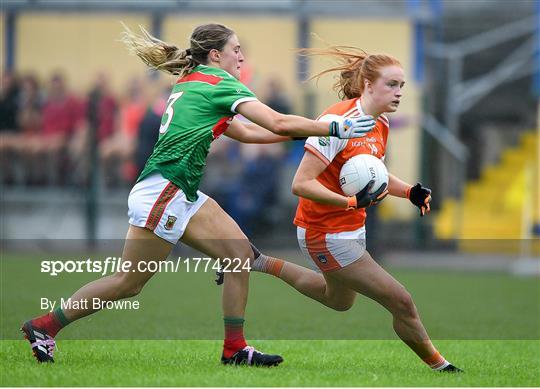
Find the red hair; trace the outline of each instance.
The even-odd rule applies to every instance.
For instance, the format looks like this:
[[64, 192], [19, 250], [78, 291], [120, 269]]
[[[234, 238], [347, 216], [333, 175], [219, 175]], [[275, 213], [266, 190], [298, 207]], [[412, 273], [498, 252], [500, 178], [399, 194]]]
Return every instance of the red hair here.
[[341, 72], [338, 80], [333, 86], [341, 99], [350, 99], [360, 97], [364, 89], [365, 79], [374, 82], [380, 77], [380, 69], [387, 66], [397, 66], [402, 67], [401, 63], [395, 58], [389, 55], [383, 54], [368, 54], [362, 50], [354, 47], [346, 46], [332, 46], [325, 49], [317, 49], [313, 48], [300, 50], [300, 54], [309, 56], [318, 55], [335, 57], [338, 61], [339, 65], [323, 71], [311, 77], [310, 79], [318, 79], [325, 74], [337, 71]]

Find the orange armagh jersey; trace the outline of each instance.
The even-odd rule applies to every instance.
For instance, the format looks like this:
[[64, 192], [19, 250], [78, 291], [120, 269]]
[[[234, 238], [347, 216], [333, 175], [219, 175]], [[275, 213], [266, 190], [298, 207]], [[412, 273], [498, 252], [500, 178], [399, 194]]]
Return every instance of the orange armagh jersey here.
[[[351, 139], [341, 139], [334, 137], [309, 137], [305, 144], [305, 150], [312, 153], [327, 165], [326, 169], [317, 177], [318, 181], [327, 188], [345, 196], [339, 184], [339, 176], [341, 168], [346, 161], [352, 157], [361, 154], [371, 154], [383, 160], [385, 153], [389, 128], [389, 122], [386, 116], [380, 115], [374, 128], [363, 137]], [[294, 224], [301, 227], [328, 233], [335, 233], [360, 229], [365, 223], [366, 213], [365, 209], [349, 210], [335, 206], [323, 204], [300, 197], [295, 218]], [[359, 116], [364, 114], [360, 104], [360, 98], [340, 102], [327, 109], [317, 120], [322, 121], [332, 121], [344, 117], [350, 117]]]

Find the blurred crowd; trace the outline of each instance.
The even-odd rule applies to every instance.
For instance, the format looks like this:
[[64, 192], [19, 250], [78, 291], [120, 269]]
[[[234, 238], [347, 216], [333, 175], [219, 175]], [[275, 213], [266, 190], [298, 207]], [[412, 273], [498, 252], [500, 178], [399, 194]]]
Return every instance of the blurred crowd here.
[[[90, 169], [100, 169], [106, 187], [120, 187], [133, 182], [140, 167], [142, 155], [151, 150], [157, 136], [157, 131], [152, 137], [148, 136], [149, 127], [158, 125], [167, 97], [161, 81], [149, 79], [134, 79], [129, 82], [123, 94], [115, 94], [111, 89], [106, 74], [99, 74], [87, 93], [73, 93], [62, 73], [55, 73], [47, 80], [41, 81], [34, 75], [19, 76], [5, 72], [2, 81], [0, 108], [0, 144], [2, 184], [10, 186], [67, 186], [87, 184]], [[91, 166], [90, 150], [92, 145], [97, 146], [98, 166]]]
[[[19, 75], [7, 72], [2, 75], [0, 95], [0, 178], [3, 187], [28, 189], [36, 187], [71, 188], [88, 188], [93, 170], [98, 169], [98, 184], [101, 190], [127, 189], [133, 184], [151, 152], [157, 137], [161, 119], [170, 91], [172, 79], [153, 74], [130, 80], [120, 93], [112, 88], [106, 73], [98, 74], [88, 91], [81, 93], [73, 92], [64, 74], [57, 72], [42, 80], [31, 74]], [[303, 148], [301, 144], [245, 145], [223, 137], [213, 143], [202, 188], [214, 197], [246, 228], [261, 224], [260, 220], [255, 221], [255, 216], [262, 207], [276, 207], [279, 200], [279, 183], [281, 167]], [[279, 78], [271, 78], [257, 83], [260, 87], [256, 89], [250, 79], [241, 80], [257, 92], [260, 99], [279, 112], [291, 113], [291, 105]]]

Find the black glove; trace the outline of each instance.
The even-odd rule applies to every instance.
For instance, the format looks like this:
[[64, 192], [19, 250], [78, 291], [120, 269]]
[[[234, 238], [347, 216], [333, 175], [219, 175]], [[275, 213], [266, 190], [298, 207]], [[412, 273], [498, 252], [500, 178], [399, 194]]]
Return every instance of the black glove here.
[[359, 192], [355, 196], [356, 200], [356, 204], [353, 208], [366, 208], [372, 205], [376, 204], [381, 201], [386, 197], [388, 193], [387, 189], [387, 185], [385, 182], [375, 193], [369, 193], [375, 182], [376, 181], [372, 180]]
[[411, 203], [420, 209], [420, 216], [422, 217], [430, 211], [431, 189], [423, 187], [421, 183], [417, 183], [408, 190], [407, 196]]
[[214, 280], [217, 286], [224, 284], [224, 272], [222, 267], [220, 266], [218, 270], [216, 272], [216, 279]]

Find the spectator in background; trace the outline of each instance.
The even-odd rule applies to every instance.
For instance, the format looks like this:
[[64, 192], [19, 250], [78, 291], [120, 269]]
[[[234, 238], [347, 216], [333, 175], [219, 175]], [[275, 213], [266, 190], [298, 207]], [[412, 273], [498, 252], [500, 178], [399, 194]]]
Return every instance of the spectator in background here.
[[30, 74], [23, 77], [21, 81], [21, 89], [19, 101], [19, 107], [17, 120], [21, 135], [25, 138], [37, 136], [40, 132], [41, 128], [41, 113], [43, 105], [43, 97], [38, 80], [35, 75]]
[[70, 146], [71, 159], [78, 162], [75, 167], [78, 172], [73, 179], [79, 184], [86, 183], [90, 172], [90, 168], [94, 163], [88, 159], [91, 158], [91, 146], [99, 147], [105, 140], [113, 135], [116, 124], [118, 105], [116, 99], [110, 88], [109, 80], [105, 73], [99, 73], [88, 95], [86, 114], [88, 127], [88, 131], [80, 131], [74, 138]]
[[0, 130], [2, 133], [6, 131], [15, 131], [17, 128], [16, 117], [17, 117], [19, 93], [20, 91], [18, 79], [13, 73], [6, 71], [2, 75], [0, 86]]
[[104, 180], [107, 187], [117, 186], [122, 183], [130, 182], [132, 178], [124, 175], [125, 172], [124, 167], [133, 159], [139, 127], [146, 110], [146, 104], [143, 92], [144, 84], [140, 79], [136, 78], [129, 82], [128, 89], [120, 104], [119, 121], [112, 135], [106, 139], [100, 146], [100, 154], [104, 175]]
[[31, 146], [39, 137], [41, 129], [41, 113], [43, 105], [43, 94], [37, 79], [34, 75], [28, 74], [21, 79], [21, 89], [19, 99], [19, 104], [17, 118], [18, 127], [20, 130], [13, 140], [12, 145], [12, 152], [10, 157], [10, 164], [14, 174], [15, 183], [22, 184], [27, 180], [28, 173], [32, 168], [32, 159], [28, 157], [27, 148]]
[[24, 150], [32, 160], [30, 184], [42, 184], [67, 183], [66, 171], [69, 166], [67, 156], [68, 146], [74, 134], [84, 129], [86, 124], [85, 117], [85, 102], [68, 91], [64, 77], [59, 73], [55, 73], [51, 78], [48, 92], [42, 110], [42, 124], [38, 135]]
[[165, 88], [160, 84], [159, 80], [156, 79], [147, 90], [146, 97], [146, 102], [147, 106], [143, 117], [139, 125], [134, 161], [136, 173], [133, 177], [137, 177], [142, 171], [147, 160], [152, 153], [155, 144], [158, 138], [159, 130], [161, 123], [161, 119], [166, 107], [167, 100], [169, 95], [169, 85]]
[[10, 72], [3, 72], [0, 86], [0, 163], [2, 182], [9, 182], [13, 181], [13, 160], [14, 148], [18, 134], [19, 129], [17, 123], [18, 102], [20, 91], [18, 80], [14, 74]]
[[105, 73], [100, 73], [97, 77], [95, 84], [89, 94], [87, 116], [89, 127], [96, 129], [96, 135], [98, 143], [102, 142], [113, 134], [116, 123], [116, 116], [118, 109], [118, 105], [115, 97], [110, 88], [109, 80]]
[[[273, 219], [278, 213], [270, 211], [261, 214], [259, 209], [275, 209], [279, 201], [280, 168], [285, 156], [285, 147], [283, 143], [278, 143], [263, 145], [240, 143], [240, 151], [241, 165], [243, 169], [240, 175], [240, 183], [236, 185], [228, 203], [231, 204], [229, 211], [234, 218], [248, 235], [260, 232], [267, 232], [273, 225]], [[282, 80], [276, 77], [271, 77], [266, 84], [266, 93], [263, 101], [274, 110], [289, 115], [292, 111], [290, 102], [285, 92]], [[255, 182], [265, 182], [264, 186], [259, 187], [256, 193], [243, 190], [239, 192], [238, 188], [250, 187]]]
[[[283, 112], [289, 114], [293, 112], [291, 100], [285, 88], [283, 80], [275, 75], [269, 78], [265, 86], [266, 92], [265, 103], [278, 112]], [[289, 167], [295, 171], [304, 153], [304, 142], [292, 142], [286, 145], [288, 151]]]
[[[233, 204], [231, 214], [248, 235], [267, 232], [273, 225], [273, 218], [276, 214], [274, 211], [278, 201], [280, 169], [281, 163], [285, 154], [283, 145], [275, 143], [265, 145], [253, 144], [249, 145], [245, 144], [240, 144], [240, 153], [242, 170], [239, 184], [234, 186], [231, 200]], [[263, 181], [265, 185], [258, 185], [256, 191], [246, 191], [245, 189]], [[261, 208], [268, 211], [261, 213]]]
[[290, 114], [292, 110], [290, 100], [287, 95], [286, 91], [284, 87], [282, 79], [281, 79], [276, 76], [272, 76], [274, 77], [269, 78], [266, 86], [266, 95], [265, 99], [266, 104], [276, 111], [285, 113], [286, 114]]

